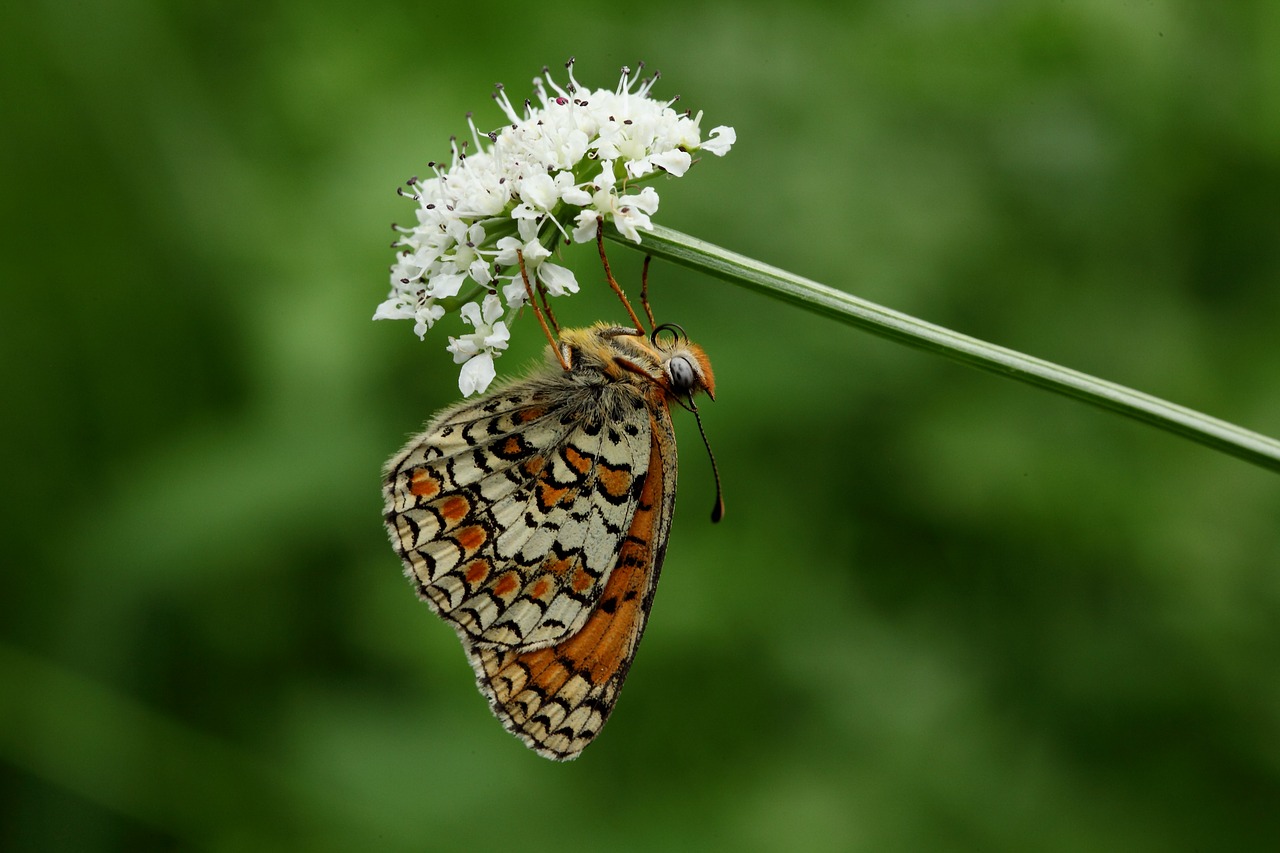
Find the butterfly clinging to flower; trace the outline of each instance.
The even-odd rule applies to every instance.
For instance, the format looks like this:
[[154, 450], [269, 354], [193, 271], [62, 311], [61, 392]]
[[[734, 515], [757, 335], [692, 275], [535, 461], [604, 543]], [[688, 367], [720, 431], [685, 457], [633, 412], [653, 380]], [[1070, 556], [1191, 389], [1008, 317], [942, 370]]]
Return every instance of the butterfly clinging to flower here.
[[692, 407], [694, 393], [714, 394], [714, 378], [706, 354], [673, 325], [660, 326], [650, 336], [635, 328], [599, 324], [587, 329], [563, 330], [543, 365], [529, 376], [443, 410], [387, 464], [384, 472], [385, 521], [393, 545], [420, 597], [458, 633], [481, 690], [504, 726], [538, 754], [557, 760], [573, 759], [597, 735], [612, 711], [645, 627], [666, 548], [676, 492], [677, 458], [670, 403]]

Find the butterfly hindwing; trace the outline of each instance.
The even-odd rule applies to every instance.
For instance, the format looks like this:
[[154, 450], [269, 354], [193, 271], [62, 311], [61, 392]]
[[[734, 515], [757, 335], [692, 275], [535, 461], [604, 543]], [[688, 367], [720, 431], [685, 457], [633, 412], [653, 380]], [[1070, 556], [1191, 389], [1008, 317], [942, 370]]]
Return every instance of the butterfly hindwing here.
[[467, 653], [476, 671], [478, 684], [505, 727], [541, 755], [558, 760], [574, 759], [598, 733], [611, 712], [644, 631], [665, 552], [675, 493], [676, 466], [673, 452], [675, 440], [665, 406], [654, 417], [648, 472], [637, 508], [598, 605], [579, 633], [553, 646], [531, 652], [470, 646]]

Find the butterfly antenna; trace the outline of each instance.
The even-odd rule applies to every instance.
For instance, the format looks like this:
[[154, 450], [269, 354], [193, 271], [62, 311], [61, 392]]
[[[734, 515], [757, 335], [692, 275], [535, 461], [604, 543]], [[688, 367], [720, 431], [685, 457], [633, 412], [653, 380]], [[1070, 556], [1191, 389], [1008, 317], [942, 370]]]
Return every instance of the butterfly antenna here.
[[644, 334], [642, 323], [634, 311], [625, 294], [612, 274], [605, 250], [603, 233], [604, 227], [603, 218], [597, 218], [597, 241], [598, 249], [608, 283], [623, 304], [635, 327], [640, 334]]
[[716, 524], [723, 518], [725, 509], [724, 505], [722, 484], [714, 454], [710, 446], [708, 437], [701, 421], [699, 412], [690, 393], [687, 407], [694, 415], [711, 463], [716, 489], [716, 501], [711, 514], [711, 521]]
[[517, 248], [516, 254], [521, 275], [528, 299], [528, 303], [531, 307], [561, 366], [567, 372], [570, 368], [556, 340], [552, 335], [540, 310], [530, 283], [522, 251]]

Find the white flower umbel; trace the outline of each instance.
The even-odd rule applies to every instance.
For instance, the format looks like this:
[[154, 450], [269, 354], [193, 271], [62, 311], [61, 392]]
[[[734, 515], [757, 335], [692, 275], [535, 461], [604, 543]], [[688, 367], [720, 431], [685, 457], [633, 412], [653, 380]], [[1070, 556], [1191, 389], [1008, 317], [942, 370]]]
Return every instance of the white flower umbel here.
[[418, 202], [416, 226], [396, 227], [398, 255], [390, 273], [391, 291], [375, 312], [374, 319], [412, 319], [419, 338], [449, 311], [455, 310], [477, 331], [451, 340], [449, 350], [462, 368], [458, 386], [465, 396], [484, 391], [495, 376], [493, 360], [507, 346], [508, 326], [528, 297], [516, 258], [519, 251], [532, 284], [553, 298], [578, 291], [578, 284], [569, 268], [548, 260], [558, 240], [594, 241], [598, 220], [611, 221], [622, 235], [638, 243], [658, 208], [658, 192], [651, 186], [636, 186], [662, 175], [682, 176], [700, 151], [725, 155], [736, 139], [732, 127], [714, 127], [705, 141], [700, 130], [702, 113], [676, 112], [673, 101], [654, 100], [649, 94], [659, 75], [646, 78], [624, 67], [617, 89], [584, 90], [574, 79], [572, 59], [567, 65], [568, 85], [561, 89], [546, 70], [533, 83], [535, 98], [518, 111], [500, 86], [494, 96], [509, 122], [499, 129], [482, 135], [468, 116], [476, 150], [454, 140], [450, 164], [431, 163], [433, 178], [412, 178], [400, 192]]

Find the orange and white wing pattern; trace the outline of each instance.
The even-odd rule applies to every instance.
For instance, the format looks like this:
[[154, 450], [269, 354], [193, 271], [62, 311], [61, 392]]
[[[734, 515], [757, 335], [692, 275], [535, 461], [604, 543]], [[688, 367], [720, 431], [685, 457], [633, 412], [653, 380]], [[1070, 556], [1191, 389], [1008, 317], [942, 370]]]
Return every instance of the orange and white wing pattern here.
[[666, 546], [675, 494], [677, 461], [668, 401], [715, 387], [708, 361], [700, 349], [679, 337], [646, 339], [634, 329], [603, 326], [562, 332], [559, 350], [568, 370], [549, 352], [548, 364], [530, 377], [444, 411], [387, 464], [384, 478], [385, 520], [393, 544], [420, 596], [457, 630], [484, 694], [504, 726], [540, 754], [560, 761], [576, 757], [608, 718], [643, 631]]
[[649, 425], [647, 418], [634, 417], [620, 427], [604, 425], [604, 413], [590, 409], [570, 390], [537, 377], [508, 387], [493, 396], [445, 411], [391, 463], [387, 474], [388, 522], [394, 544], [419, 592], [437, 613], [455, 626], [464, 639], [517, 647], [545, 647], [580, 629], [598, 598], [634, 509], [648, 462]]
[[667, 410], [655, 417], [650, 462], [637, 508], [599, 601], [582, 630], [553, 647], [532, 651], [471, 646], [467, 654], [477, 674], [477, 684], [506, 728], [543, 756], [558, 760], [574, 759], [602, 728], [614, 705], [644, 631], [664, 557], [675, 495], [676, 465], [674, 438]]

